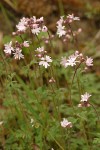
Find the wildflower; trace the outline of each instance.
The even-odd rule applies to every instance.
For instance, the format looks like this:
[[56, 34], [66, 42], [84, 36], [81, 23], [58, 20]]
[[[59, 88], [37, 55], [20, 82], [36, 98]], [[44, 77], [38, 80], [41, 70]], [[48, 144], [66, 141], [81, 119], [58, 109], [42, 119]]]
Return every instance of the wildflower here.
[[86, 57], [86, 61], [85, 62], [87, 66], [93, 66], [93, 59], [92, 58]]
[[89, 107], [90, 105], [88, 101], [91, 95], [90, 94], [86, 92], [84, 95], [81, 95], [81, 101], [79, 105], [78, 103], [78, 107]]
[[34, 51], [40, 52], [40, 53], [44, 51], [44, 47], [40, 47], [38, 48]]
[[17, 31], [25, 31], [27, 28], [26, 24], [27, 26], [27, 18], [23, 17], [18, 24], [17, 26], [16, 24], [16, 28], [19, 30]]
[[57, 23], [57, 33], [59, 37], [60, 37], [66, 34], [65, 27], [64, 25], [63, 27], [63, 21], [64, 23], [63, 17], [63, 15]]
[[90, 94], [86, 92], [84, 95], [81, 95], [81, 102], [83, 102], [88, 101], [88, 100], [91, 95]]
[[72, 23], [74, 21], [79, 21], [81, 19], [78, 17], [74, 17], [74, 14], [69, 15], [71, 14], [69, 14], [67, 17], [67, 21], [70, 23]]
[[23, 46], [25, 47], [29, 47], [29, 42], [28, 41], [24, 41]]
[[16, 48], [14, 53], [12, 54], [14, 54], [14, 58], [17, 59], [21, 60], [20, 59], [22, 58], [23, 60], [24, 56], [21, 52], [23, 51], [19, 48]]
[[61, 126], [64, 128], [69, 127], [67, 128], [71, 128], [72, 127], [72, 123], [67, 120], [68, 119], [63, 118], [63, 121], [61, 121]]
[[66, 68], [68, 65], [66, 57], [62, 57], [60, 64], [64, 67]]
[[32, 33], [38, 35], [40, 33], [41, 29], [38, 24], [33, 24], [32, 29], [31, 28]]
[[48, 64], [53, 61], [52, 60], [51, 57], [46, 55], [45, 57], [40, 58], [41, 62], [40, 60], [39, 65], [42, 65], [46, 68], [51, 65]]
[[69, 57], [67, 61], [68, 63], [67, 62], [68, 66], [75, 66], [77, 61], [76, 60], [77, 56], [73, 55], [69, 56]]
[[43, 17], [39, 17], [41, 18], [37, 19], [37, 22], [41, 22], [40, 23], [44, 21], [44, 18]]
[[12, 46], [12, 40], [11, 42], [4, 45], [5, 47], [4, 52], [7, 54], [12, 54], [10, 53], [15, 50], [14, 49]]
[[67, 60], [66, 57], [62, 57], [62, 59], [60, 63], [60, 64], [66, 68], [66, 67], [71, 66], [72, 66], [72, 67], [76, 65], [77, 62], [80, 62], [80, 60], [76, 60], [80, 57], [81, 59], [82, 55], [81, 57], [78, 51], [75, 51], [75, 53], [69, 56]]

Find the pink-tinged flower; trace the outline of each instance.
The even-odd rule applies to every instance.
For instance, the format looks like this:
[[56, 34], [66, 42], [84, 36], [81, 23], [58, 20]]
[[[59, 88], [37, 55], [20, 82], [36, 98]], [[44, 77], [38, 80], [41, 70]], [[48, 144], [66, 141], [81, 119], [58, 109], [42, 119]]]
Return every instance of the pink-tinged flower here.
[[66, 68], [68, 65], [68, 63], [66, 57], [62, 57], [61, 60], [60, 64], [64, 67]]
[[40, 53], [43, 52], [44, 52], [44, 47], [40, 47], [35, 50], [35, 51]]
[[10, 53], [15, 50], [14, 49], [12, 46], [12, 40], [11, 42], [4, 45], [5, 48], [4, 51], [6, 54], [12, 54]]
[[68, 119], [63, 118], [63, 121], [61, 121], [61, 126], [64, 128], [68, 127], [66, 128], [71, 128], [72, 127], [72, 123], [67, 120]]
[[73, 55], [69, 56], [69, 57], [67, 61], [68, 62], [68, 66], [73, 66], [71, 67], [75, 66], [78, 61], [76, 61], [77, 57], [78, 56]]
[[41, 18], [37, 19], [37, 22], [41, 22], [40, 23], [44, 21], [44, 18], [43, 17], [39, 17]]
[[84, 95], [81, 95], [81, 99], [79, 105], [78, 103], [78, 107], [90, 107], [89, 99], [91, 95], [90, 94], [86, 92]]
[[59, 37], [61, 37], [65, 35], [66, 34], [65, 27], [66, 26], [58, 26], [57, 29], [57, 33]]
[[[80, 55], [78, 51], [74, 51], [76, 52], [72, 55], [68, 57], [68, 59], [65, 58], [67, 57], [62, 57], [62, 59], [60, 63], [60, 64], [66, 68], [66, 67], [71, 66], [72, 66], [72, 67], [76, 65], [77, 62], [81, 62], [80, 61], [78, 58], [80, 57]], [[77, 59], [78, 59], [78, 60], [77, 61]]]
[[81, 19], [78, 17], [74, 17], [74, 14], [69, 15], [71, 14], [69, 14], [67, 17], [69, 23], [72, 23], [74, 21], [79, 21]]
[[33, 24], [33, 26], [31, 30], [33, 34], [39, 35], [38, 34], [40, 33], [41, 29], [38, 24]]
[[85, 62], [87, 66], [93, 66], [93, 59], [92, 58], [86, 57], [86, 61]]
[[17, 59], [21, 60], [20, 59], [22, 58], [23, 60], [24, 56], [22, 53], [22, 50], [20, 48], [16, 48], [14, 53], [12, 54], [14, 54], [14, 58]]
[[45, 26], [42, 27], [42, 32], [47, 32], [48, 30], [49, 29]]
[[88, 100], [91, 95], [90, 94], [86, 92], [84, 95], [81, 95], [81, 102], [87, 102]]
[[24, 41], [23, 46], [25, 47], [29, 47], [29, 41]]
[[40, 58], [41, 62], [40, 60], [39, 65], [42, 65], [46, 68], [51, 65], [49, 63], [53, 62], [52, 61], [51, 57], [46, 55], [45, 57]]
[[27, 28], [26, 24], [27, 26], [27, 18], [23, 17], [18, 24], [17, 26], [16, 24], [16, 29], [17, 27], [18, 31], [23, 31], [24, 33]]
[[57, 23], [57, 33], [59, 37], [64, 36], [66, 34], [65, 27], [64, 25], [63, 27], [64, 19], [63, 21], [63, 16], [61, 16], [59, 21]]

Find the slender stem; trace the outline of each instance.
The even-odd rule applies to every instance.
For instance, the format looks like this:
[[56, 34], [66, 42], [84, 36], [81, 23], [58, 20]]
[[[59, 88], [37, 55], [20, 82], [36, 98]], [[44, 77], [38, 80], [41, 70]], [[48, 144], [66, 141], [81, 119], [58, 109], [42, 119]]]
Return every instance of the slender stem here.
[[86, 131], [83, 120], [82, 123], [84, 135], [88, 149], [89, 150], [91, 150], [90, 147], [87, 136]]
[[89, 103], [93, 108], [98, 118], [98, 120], [100, 120], [99, 115], [96, 109], [93, 104], [89, 102]]
[[58, 145], [61, 150], [65, 150], [60, 144], [50, 133], [49, 131], [50, 136], [54, 139], [55, 143]]
[[70, 24], [68, 24], [69, 27], [71, 31], [71, 34], [73, 38], [74, 44], [77, 50], [78, 50], [78, 47], [76, 38], [74, 36], [72, 28]]
[[70, 101], [72, 106], [74, 110], [75, 112], [75, 110], [71, 96], [72, 84], [73, 86], [74, 79], [78, 69], [80, 66], [82, 62], [80, 62], [78, 66], [76, 68], [73, 75], [72, 80], [70, 87]]

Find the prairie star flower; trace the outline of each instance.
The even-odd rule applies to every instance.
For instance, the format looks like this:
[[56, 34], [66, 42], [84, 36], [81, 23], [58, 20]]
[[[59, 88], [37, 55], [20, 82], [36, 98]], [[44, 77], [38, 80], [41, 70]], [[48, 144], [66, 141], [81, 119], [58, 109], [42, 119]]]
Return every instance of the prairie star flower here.
[[62, 57], [61, 60], [60, 64], [64, 67], [66, 68], [68, 65], [68, 63], [66, 57]]
[[11, 42], [4, 45], [5, 48], [4, 51], [6, 54], [12, 54], [10, 53], [15, 50], [14, 49], [12, 46], [12, 40]]
[[72, 127], [72, 123], [67, 120], [68, 119], [63, 118], [63, 121], [61, 121], [61, 126], [64, 128], [69, 127], [67, 128], [71, 128]]
[[40, 52], [40, 53], [44, 51], [44, 47], [43, 46], [38, 48], [34, 51]]
[[66, 34], [65, 27], [64, 25], [63, 27], [63, 21], [64, 23], [63, 17], [62, 15], [60, 19], [57, 23], [57, 33], [59, 37], [60, 37]]
[[91, 95], [90, 94], [86, 92], [84, 95], [81, 95], [81, 102], [87, 102], [88, 100]]
[[77, 56], [73, 55], [69, 56], [69, 57], [67, 61], [68, 62], [68, 66], [75, 66], [77, 61], [76, 60]]
[[70, 23], [74, 21], [79, 21], [81, 19], [78, 17], [74, 17], [74, 14], [69, 15], [71, 14], [69, 14], [67, 17], [67, 18], [69, 22]]
[[85, 62], [87, 66], [93, 66], [93, 59], [92, 58], [86, 57], [86, 61]]
[[41, 62], [40, 60], [39, 65], [42, 65], [46, 68], [51, 65], [48, 64], [53, 61], [52, 60], [51, 57], [46, 55], [45, 57], [40, 58]]
[[89, 101], [88, 101], [90, 96], [92, 96], [90, 94], [86, 92], [84, 95], [81, 95], [81, 101], [78, 105], [78, 107], [90, 107], [90, 105]]
[[17, 26], [16, 24], [16, 28], [19, 30], [17, 31], [25, 31], [27, 28], [26, 24], [27, 26], [27, 18], [23, 17], [18, 24]]
[[21, 52], [23, 51], [19, 48], [16, 48], [14, 53], [12, 54], [14, 54], [14, 58], [17, 59], [21, 60], [20, 59], [22, 58], [23, 60], [24, 56]]
[[33, 34], [39, 35], [38, 34], [40, 33], [41, 29], [38, 25], [39, 24], [33, 24], [33, 26], [31, 30]]

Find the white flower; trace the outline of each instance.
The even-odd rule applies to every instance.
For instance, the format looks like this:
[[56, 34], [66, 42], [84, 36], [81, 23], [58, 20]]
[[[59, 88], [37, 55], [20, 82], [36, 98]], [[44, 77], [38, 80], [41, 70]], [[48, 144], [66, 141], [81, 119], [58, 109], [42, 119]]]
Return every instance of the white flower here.
[[21, 60], [20, 59], [22, 58], [23, 60], [24, 56], [21, 52], [23, 51], [19, 48], [16, 48], [14, 53], [12, 54], [14, 54], [14, 58], [17, 59]]
[[38, 20], [37, 18], [37, 22], [43, 22], [44, 20], [43, 16], [42, 18], [41, 16]]
[[85, 62], [87, 66], [93, 66], [93, 59], [92, 58], [86, 57], [86, 61]]
[[63, 121], [61, 121], [61, 126], [64, 128], [68, 127], [71, 128], [72, 127], [72, 123], [67, 120], [68, 119], [63, 118]]
[[72, 55], [68, 57], [68, 59], [65, 58], [67, 57], [62, 57], [62, 59], [60, 63], [60, 64], [66, 68], [66, 67], [71, 66], [72, 66], [72, 67], [76, 65], [77, 62], [81, 62], [80, 61], [76, 59], [80, 56], [78, 51], [74, 51], [76, 52]]
[[63, 21], [64, 23], [63, 16], [61, 16], [59, 21], [57, 23], [57, 33], [59, 36], [60, 37], [66, 34], [65, 27], [64, 25], [63, 27]]
[[69, 14], [67, 17], [68, 21], [69, 19], [69, 23], [70, 23], [74, 21], [79, 21], [81, 19], [78, 17], [74, 17], [74, 14], [69, 15], [71, 14]]
[[39, 65], [42, 65], [46, 68], [51, 65], [48, 64], [53, 61], [52, 60], [51, 57], [46, 55], [46, 56], [41, 58], [40, 60], [41, 60], [39, 63]]
[[59, 37], [60, 37], [66, 34], [65, 27], [66, 26], [57, 26], [57, 33]]
[[10, 53], [15, 50], [14, 49], [12, 46], [12, 40], [11, 42], [4, 45], [5, 47], [4, 52], [7, 54], [12, 54]]
[[66, 57], [62, 57], [60, 64], [64, 67], [66, 68], [68, 65], [68, 63]]
[[34, 51], [40, 52], [40, 53], [44, 51], [44, 47], [40, 47], [38, 48]]
[[81, 95], [81, 102], [87, 102], [88, 100], [91, 95], [90, 94], [86, 92], [84, 95]]
[[77, 61], [76, 60], [77, 56], [73, 55], [69, 56], [69, 59], [67, 61], [69, 66], [75, 66]]
[[38, 24], [33, 24], [33, 26], [31, 30], [33, 34], [39, 35], [38, 34], [40, 33], [41, 29]]
[[63, 17], [65, 16], [61, 16], [59, 20], [57, 22], [58, 27], [59, 26], [63, 24], [64, 20]]
[[28, 41], [24, 41], [23, 46], [25, 47], [29, 47], [29, 42]]
[[27, 28], [26, 24], [27, 26], [27, 19], [24, 17], [23, 17], [18, 24], [17, 26], [16, 24], [16, 29], [17, 27], [18, 31], [25, 31]]

